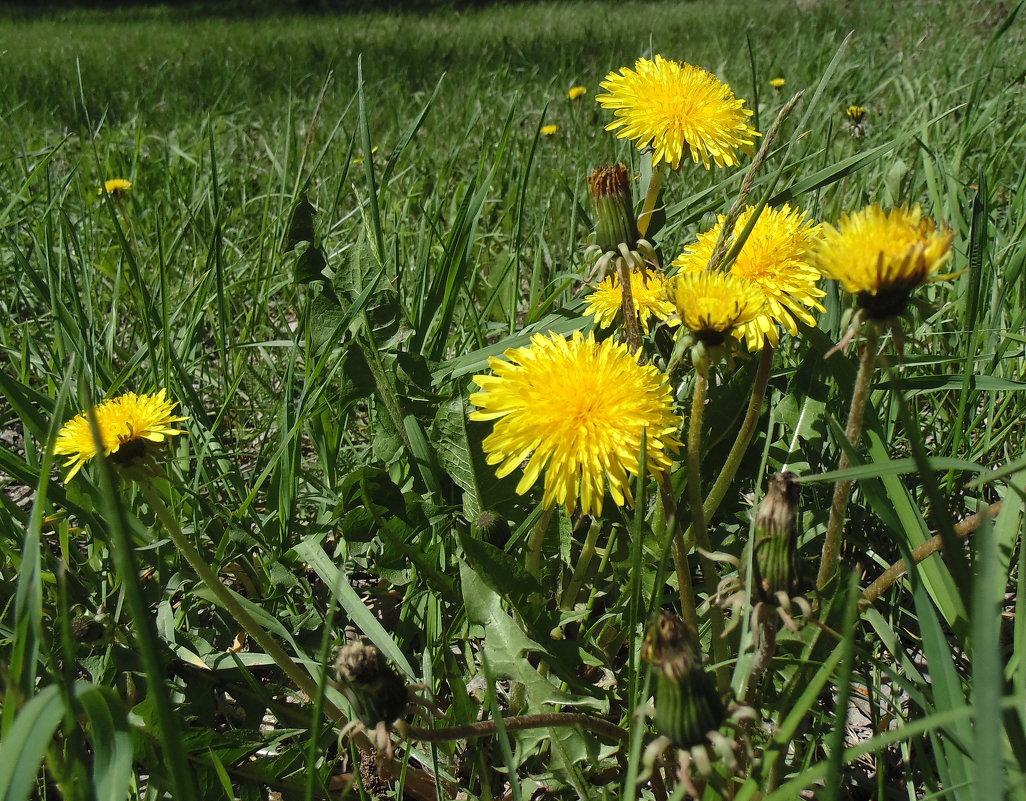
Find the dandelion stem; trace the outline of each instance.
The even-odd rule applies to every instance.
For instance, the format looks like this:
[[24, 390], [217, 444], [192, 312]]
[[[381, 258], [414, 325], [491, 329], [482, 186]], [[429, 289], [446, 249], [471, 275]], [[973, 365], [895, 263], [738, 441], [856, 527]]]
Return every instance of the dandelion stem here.
[[[163, 500], [150, 483], [140, 482], [141, 491], [156, 516], [164, 526], [175, 545], [200, 579], [235, 620], [293, 682], [295, 686], [311, 699], [318, 698], [318, 687], [313, 678], [301, 669], [251, 615], [245, 610], [232, 593], [220, 580], [185, 535], [176, 519], [169, 511]], [[326, 714], [337, 722], [346, 723], [342, 713], [331, 701], [325, 698], [323, 704]]]
[[649, 226], [658, 201], [665, 175], [665, 164], [661, 163], [652, 167], [652, 173], [642, 210], [637, 221], [638, 232], [642, 237], [646, 237]]
[[637, 354], [641, 346], [640, 334], [637, 315], [634, 304], [630, 277], [631, 269], [624, 258], [617, 258], [615, 262], [622, 295], [622, 306], [627, 344], [632, 354]]
[[[703, 505], [700, 471], [701, 449], [701, 439], [704, 417], [704, 410], [708, 389], [708, 370], [696, 369], [688, 433], [687, 452], [687, 488], [692, 537], [686, 544], [695, 543], [699, 549], [699, 553], [707, 595], [710, 599], [717, 592], [718, 574], [714, 561], [706, 555], [711, 551]], [[723, 613], [719, 607], [712, 606], [710, 613], [713, 658], [717, 664], [716, 670], [718, 683], [723, 691], [728, 680], [725, 668], [727, 659], [726, 642], [722, 639]]]
[[703, 513], [706, 520], [711, 519], [722, 502], [737, 473], [739, 467], [754, 434], [770, 377], [774, 348], [766, 342], [763, 348], [752, 389], [746, 415], [732, 447], [718, 475], [703, 504]]
[[[629, 738], [628, 732], [616, 725], [605, 720], [581, 713], [539, 713], [527, 715], [503, 718], [503, 726], [508, 731], [517, 731], [538, 728], [577, 726], [614, 741], [626, 744]], [[409, 739], [430, 742], [457, 740], [488, 736], [496, 733], [498, 727], [496, 721], [482, 721], [477, 723], [437, 729], [409, 728], [401, 733]]]
[[525, 561], [525, 566], [528, 573], [539, 580], [541, 576], [541, 567], [545, 537], [551, 521], [554, 506], [543, 510], [541, 515], [531, 530], [528, 540]]
[[662, 474], [659, 481], [659, 486], [664, 509], [664, 532], [671, 533], [673, 540], [672, 553], [681, 601], [681, 618], [697, 632], [698, 624], [695, 596], [687, 554], [689, 549], [680, 527], [678, 512], [675, 496], [668, 475]]
[[570, 579], [564, 592], [560, 608], [564, 610], [572, 610], [577, 602], [577, 598], [584, 583], [596, 551], [597, 541], [602, 528], [601, 521], [597, 518], [592, 520]]
[[[868, 400], [879, 343], [879, 330], [875, 324], [870, 323], [866, 328], [866, 335], [850, 406], [845, 436], [853, 449], [857, 447], [861, 434], [866, 404]], [[822, 589], [832, 577], [836, 569], [839, 557], [842, 532], [845, 520], [847, 504], [854, 484], [853, 480], [838, 480], [835, 484], [826, 537], [822, 548], [821, 563], [817, 581], [817, 588]], [[842, 450], [838, 471], [845, 471], [852, 465], [847, 452]]]

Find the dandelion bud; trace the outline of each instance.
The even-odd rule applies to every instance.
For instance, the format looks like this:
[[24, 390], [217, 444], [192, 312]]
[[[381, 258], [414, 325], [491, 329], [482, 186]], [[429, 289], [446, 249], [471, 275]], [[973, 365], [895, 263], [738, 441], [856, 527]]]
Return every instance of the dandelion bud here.
[[353, 643], [340, 648], [336, 662], [339, 688], [352, 705], [356, 717], [368, 727], [374, 727], [380, 722], [391, 723], [403, 714], [409, 699], [409, 693], [405, 682], [387, 663], [380, 651], [373, 644]]
[[755, 552], [756, 586], [765, 596], [770, 597], [781, 591], [791, 594], [798, 576], [798, 545], [794, 528], [795, 508], [798, 503], [798, 476], [789, 472], [772, 474], [766, 489], [766, 494], [755, 516]]
[[639, 235], [634, 214], [632, 194], [627, 168], [619, 163], [614, 165], [599, 167], [589, 176], [588, 180], [596, 210], [596, 227], [597, 243], [603, 252], [618, 251], [621, 244], [626, 244], [629, 249], [636, 250]]
[[689, 748], [707, 742], [709, 732], [717, 731], [727, 719], [727, 711], [716, 689], [714, 681], [704, 670], [695, 632], [675, 615], [663, 611], [658, 622], [648, 633], [641, 655], [657, 669], [655, 728], [680, 748]]

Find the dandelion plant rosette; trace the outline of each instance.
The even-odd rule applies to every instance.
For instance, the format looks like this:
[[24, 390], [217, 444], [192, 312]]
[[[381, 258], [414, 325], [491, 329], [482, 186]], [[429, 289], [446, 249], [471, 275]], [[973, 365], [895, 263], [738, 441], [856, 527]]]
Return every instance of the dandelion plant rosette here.
[[544, 474], [543, 506], [547, 508], [559, 503], [571, 510], [579, 504], [584, 513], [600, 516], [607, 489], [614, 502], [621, 506], [632, 501], [629, 477], [638, 475], [642, 435], [646, 436], [647, 472], [661, 475], [671, 467], [671, 456], [681, 446], [676, 436], [681, 420], [673, 411], [673, 398], [667, 377], [652, 366], [642, 366], [624, 344], [608, 340], [600, 342], [577, 331], [570, 340], [556, 333], [533, 335], [529, 346], [506, 350], [505, 359], [489, 358], [492, 375], [477, 375], [473, 380], [481, 390], [469, 398], [479, 409], [470, 414], [472, 420], [496, 422], [483, 444], [488, 464], [498, 465], [497, 475], [502, 478], [522, 466], [524, 471], [516, 491], [522, 495]]
[[[798, 322], [815, 326], [813, 311], [826, 311], [818, 299], [827, 294], [817, 286], [821, 273], [811, 264], [813, 248], [818, 240], [819, 228], [800, 210], [793, 210], [786, 204], [779, 209], [765, 208], [759, 216], [730, 269], [731, 274], [751, 281], [766, 299], [766, 310], [750, 321], [734, 328], [734, 336], [745, 341], [750, 351], [759, 351], [765, 343], [776, 348], [779, 344], [779, 328], [783, 329], [793, 336], [798, 333]], [[721, 214], [714, 228], [702, 234], [672, 263], [684, 272], [693, 273], [704, 270], [712, 257], [726, 220]], [[748, 225], [755, 207], [748, 207], [739, 216], [727, 244], [732, 245]]]
[[[103, 452], [116, 464], [124, 467], [151, 462], [153, 456], [151, 446], [184, 432], [171, 425], [189, 418], [173, 414], [177, 402], [167, 399], [165, 389], [153, 394], [129, 393], [102, 401], [93, 408]], [[54, 449], [56, 455], [69, 456], [64, 466], [71, 468], [66, 477], [67, 482], [76, 475], [84, 464], [97, 455], [98, 451], [88, 414], [84, 412], [67, 421], [58, 433]]]
[[695, 66], [666, 59], [657, 54], [654, 59], [638, 59], [633, 70], [626, 67], [608, 74], [600, 85], [606, 92], [595, 97], [603, 107], [613, 110], [615, 118], [605, 129], [616, 132], [617, 137], [633, 140], [640, 151], [651, 147], [653, 167], [665, 162], [676, 171], [686, 155], [709, 169], [713, 163], [720, 167], [738, 165], [737, 149], [751, 149], [758, 132], [747, 123], [752, 111], [744, 107], [745, 100], [735, 97], [730, 87], [705, 70]]

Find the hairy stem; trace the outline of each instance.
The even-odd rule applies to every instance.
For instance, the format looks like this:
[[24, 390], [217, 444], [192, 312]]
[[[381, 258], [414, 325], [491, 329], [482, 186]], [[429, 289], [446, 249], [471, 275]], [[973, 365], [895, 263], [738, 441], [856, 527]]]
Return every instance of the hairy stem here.
[[691, 573], [687, 555], [689, 550], [680, 527], [676, 500], [667, 474], [660, 476], [659, 487], [664, 509], [664, 532], [670, 533], [673, 539], [672, 554], [681, 602], [681, 616], [685, 623], [696, 631], [698, 630], [698, 622], [694, 590], [691, 578]]
[[631, 274], [631, 268], [624, 257], [616, 258], [616, 268], [622, 295], [622, 313], [624, 321], [626, 340], [632, 355], [637, 354], [641, 346], [641, 340], [638, 319], [633, 298], [630, 278]]
[[[865, 327], [866, 333], [860, 364], [853, 391], [845, 435], [852, 448], [857, 448], [861, 435], [865, 409], [869, 396], [879, 342], [879, 329], [871, 323]], [[854, 482], [850, 480], [838, 480], [835, 484], [827, 531], [821, 554], [821, 563], [816, 587], [821, 590], [833, 576], [839, 559], [842, 532], [846, 515], [846, 509]], [[838, 471], [844, 471], [852, 465], [847, 451], [842, 450]]]
[[[629, 733], [622, 728], [605, 720], [581, 713], [540, 713], [535, 714], [503, 718], [503, 727], [509, 731], [517, 731], [538, 728], [577, 726], [616, 742], [627, 744], [629, 740]], [[401, 732], [407, 739], [432, 742], [467, 739], [492, 735], [497, 732], [497, 723], [493, 721], [482, 721], [477, 723], [437, 729], [427, 729], [410, 727]]]
[[[862, 592], [863, 602], [872, 604], [897, 581], [907, 573], [907, 563], [903, 560], [899, 560], [888, 568]], [[997, 516], [1003, 503], [999, 501], [992, 504], [982, 511], [969, 517], [954, 526], [957, 537], [968, 538], [980, 525], [984, 519], [991, 519]], [[913, 563], [917, 564], [943, 549], [944, 543], [941, 535], [935, 535], [911, 551]]]

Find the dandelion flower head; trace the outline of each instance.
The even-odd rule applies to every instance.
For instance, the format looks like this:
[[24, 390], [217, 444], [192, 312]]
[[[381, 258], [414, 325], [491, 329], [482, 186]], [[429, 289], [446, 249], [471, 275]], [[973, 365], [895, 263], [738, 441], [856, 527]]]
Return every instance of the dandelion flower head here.
[[920, 207], [885, 210], [877, 205], [872, 205], [854, 213], [842, 215], [836, 226], [824, 226], [822, 237], [815, 251], [815, 262], [823, 275], [841, 282], [845, 290], [856, 295], [858, 305], [873, 319], [884, 319], [898, 315], [904, 310], [911, 292], [924, 283], [947, 279], [952, 276], [936, 274], [949, 257], [953, 234], [922, 215]]
[[669, 295], [684, 326], [692, 332], [698, 340], [713, 346], [719, 345], [737, 328], [751, 322], [766, 312], [767, 302], [759, 287], [753, 282], [729, 273], [703, 271], [678, 273], [671, 281]]
[[587, 88], [583, 86], [573, 86], [567, 93], [567, 98], [572, 101], [582, 98], [587, 92]]
[[[157, 394], [141, 395], [130, 393], [105, 400], [93, 407], [104, 452], [116, 463], [126, 465], [147, 459], [147, 443], [159, 443], [170, 437], [184, 432], [172, 427], [172, 423], [183, 421], [189, 418], [173, 414], [177, 402], [165, 398], [165, 390], [161, 389]], [[71, 468], [65, 480], [69, 480], [98, 452], [87, 413], [81, 413], [67, 422], [58, 433], [54, 449], [54, 454], [69, 456], [64, 466]]]
[[851, 105], [846, 110], [846, 114], [852, 124], [860, 124], [865, 116], [866, 112], [866, 108], [859, 105]]
[[739, 161], [735, 151], [739, 148], [749, 149], [758, 133], [747, 122], [753, 111], [744, 108], [744, 100], [736, 99], [730, 87], [705, 70], [685, 63], [668, 60], [657, 54], [654, 60], [638, 59], [633, 70], [626, 68], [610, 73], [599, 85], [608, 92], [595, 97], [603, 107], [613, 109], [615, 118], [605, 129], [617, 132], [616, 136], [633, 140], [640, 151], [651, 147], [653, 164], [667, 163], [676, 170], [687, 153], [695, 163], [701, 161], [708, 170], [712, 162], [721, 167], [737, 165]]
[[[826, 293], [816, 285], [822, 275], [810, 263], [812, 250], [819, 236], [819, 228], [804, 213], [786, 204], [778, 209], [764, 208], [732, 265], [730, 272], [755, 284], [768, 302], [764, 313], [734, 329], [734, 336], [744, 339], [750, 351], [760, 351], [766, 341], [773, 347], [779, 346], [779, 325], [793, 336], [798, 333], [797, 321], [815, 326], [815, 318], [810, 310], [825, 311], [818, 299]], [[721, 214], [716, 225], [709, 231], [698, 235], [696, 242], [687, 248], [672, 264], [687, 273], [704, 270], [710, 260], [726, 220]], [[755, 208], [749, 206], [739, 216], [727, 245], [732, 245], [748, 225]]]
[[550, 124], [540, 127], [540, 133], [544, 136], [553, 136], [558, 130], [558, 126], [554, 124]]
[[646, 436], [647, 472], [662, 474], [671, 467], [671, 455], [681, 446], [675, 435], [681, 421], [673, 411], [673, 398], [667, 377], [651, 365], [641, 366], [625, 345], [609, 339], [600, 343], [578, 331], [569, 339], [554, 333], [533, 335], [529, 346], [506, 350], [505, 359], [489, 358], [492, 375], [477, 375], [473, 379], [481, 391], [471, 395], [470, 402], [480, 408], [469, 415], [472, 420], [495, 421], [493, 432], [482, 442], [489, 464], [498, 465], [497, 475], [502, 478], [524, 464], [517, 492], [522, 494], [532, 487], [544, 471], [543, 506], [562, 504], [572, 510], [579, 502], [582, 512], [600, 516], [607, 487], [614, 502], [621, 506], [632, 501], [629, 477], [640, 474], [639, 456], [642, 436]]
[[97, 194], [101, 196], [106, 193], [116, 198], [123, 195], [132, 189], [132, 183], [125, 179], [115, 178], [106, 181], [103, 186], [98, 189]]
[[[666, 280], [662, 273], [652, 270], [646, 271], [632, 270], [630, 275], [631, 293], [632, 299], [642, 330], [648, 334], [650, 317], [666, 321], [674, 312], [674, 306], [666, 299]], [[623, 294], [618, 275], [614, 273], [606, 277], [585, 300], [586, 307], [585, 314], [594, 317], [598, 327], [609, 327], [622, 310]]]
[[776, 77], [769, 81], [770, 85], [775, 89], [780, 89], [784, 87], [786, 83], [786, 79], [782, 77]]

